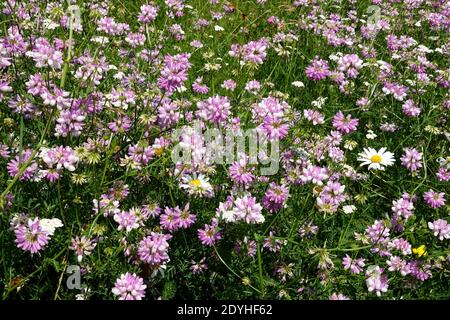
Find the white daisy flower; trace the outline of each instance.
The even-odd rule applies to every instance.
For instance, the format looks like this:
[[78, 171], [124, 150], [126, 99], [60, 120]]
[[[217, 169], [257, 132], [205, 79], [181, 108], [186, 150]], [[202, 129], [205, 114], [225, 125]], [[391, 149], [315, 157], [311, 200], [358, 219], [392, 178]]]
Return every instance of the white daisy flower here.
[[357, 160], [362, 162], [361, 166], [368, 165], [368, 169], [380, 170], [384, 170], [384, 167], [393, 165], [395, 161], [393, 153], [386, 151], [386, 148], [382, 148], [378, 151], [372, 148], [364, 148], [364, 152], [358, 154], [358, 158]]
[[180, 187], [187, 190], [190, 195], [205, 196], [209, 197], [212, 196], [213, 192], [212, 186], [209, 182], [209, 178], [205, 177], [205, 176], [201, 174], [197, 176], [198, 175], [189, 176], [191, 175], [186, 175], [182, 177], [182, 184], [180, 184]]

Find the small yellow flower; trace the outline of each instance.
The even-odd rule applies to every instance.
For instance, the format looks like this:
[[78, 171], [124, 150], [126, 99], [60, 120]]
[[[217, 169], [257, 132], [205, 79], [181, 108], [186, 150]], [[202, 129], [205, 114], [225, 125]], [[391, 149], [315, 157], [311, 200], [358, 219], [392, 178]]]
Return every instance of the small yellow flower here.
[[425, 245], [422, 245], [417, 248], [413, 248], [412, 251], [414, 254], [418, 255], [418, 257], [426, 256], [427, 254], [427, 253]]

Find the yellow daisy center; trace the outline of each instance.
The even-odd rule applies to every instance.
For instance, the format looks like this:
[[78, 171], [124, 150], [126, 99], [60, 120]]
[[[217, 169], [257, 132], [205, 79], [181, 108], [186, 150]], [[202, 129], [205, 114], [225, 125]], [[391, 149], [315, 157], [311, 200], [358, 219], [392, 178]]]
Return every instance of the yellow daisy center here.
[[165, 149], [161, 147], [159, 148], [155, 148], [154, 151], [156, 156], [159, 156], [163, 154], [164, 150]]
[[190, 186], [198, 188], [201, 186], [201, 181], [198, 179], [194, 179], [189, 182]]
[[447, 158], [447, 163], [450, 163], [450, 157]]
[[382, 157], [378, 155], [374, 155], [370, 158], [371, 162], [376, 163], [380, 163], [382, 161]]

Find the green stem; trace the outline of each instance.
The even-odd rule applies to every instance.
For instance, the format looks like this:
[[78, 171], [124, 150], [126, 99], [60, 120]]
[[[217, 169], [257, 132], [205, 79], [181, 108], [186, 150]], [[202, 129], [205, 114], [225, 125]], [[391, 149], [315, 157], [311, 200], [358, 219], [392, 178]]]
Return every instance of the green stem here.
[[[222, 263], [231, 273], [237, 277], [242, 281], [242, 277], [241, 277], [232, 269], [228, 265], [223, 259], [218, 252], [216, 247], [214, 246], [213, 245], [216, 255], [217, 255], [219, 259]], [[262, 294], [262, 292], [261, 291], [250, 284], [248, 284], [248, 286], [260, 294]]]
[[66, 225], [66, 219], [65, 221], [64, 211], [63, 207], [61, 194], [60, 179], [58, 179], [57, 185], [58, 199], [60, 211], [60, 214], [64, 224]]
[[265, 293], [264, 286], [263, 273], [262, 266], [261, 247], [260, 243], [260, 239], [258, 239], [257, 246], [257, 257], [258, 261], [259, 277], [261, 299], [265, 298], [264, 297], [264, 291]]

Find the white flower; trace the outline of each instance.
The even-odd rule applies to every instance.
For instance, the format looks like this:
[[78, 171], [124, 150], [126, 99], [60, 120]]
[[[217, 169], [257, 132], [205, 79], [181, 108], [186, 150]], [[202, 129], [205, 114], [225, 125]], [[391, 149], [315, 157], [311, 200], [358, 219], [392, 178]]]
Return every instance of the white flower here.
[[101, 44], [105, 44], [109, 43], [109, 39], [106, 37], [101, 36], [97, 36], [90, 39], [92, 40], [90, 41]]
[[223, 27], [216, 25], [214, 28], [215, 31], [224, 31], [225, 29]]
[[329, 97], [318, 97], [317, 99], [311, 102], [311, 105], [316, 107], [320, 109], [325, 103], [328, 98]]
[[364, 148], [364, 152], [358, 154], [358, 158], [357, 160], [362, 162], [361, 166], [368, 165], [368, 169], [380, 170], [384, 170], [384, 167], [393, 165], [395, 161], [393, 153], [386, 151], [386, 148], [382, 148], [378, 151], [372, 148]]
[[291, 83], [293, 84], [292, 85], [298, 88], [302, 88], [304, 87], [304, 83], [300, 81], [295, 81]]
[[182, 179], [183, 184], [180, 184], [180, 187], [187, 190], [190, 195], [207, 196], [212, 196], [213, 193], [212, 186], [209, 182], [209, 178], [205, 177], [205, 176], [201, 174], [197, 176], [195, 175], [191, 176], [189, 175], [185, 175]]
[[56, 229], [63, 226], [63, 224], [61, 220], [57, 218], [52, 218], [54, 219], [42, 219], [39, 221], [41, 228], [51, 236], [53, 236]]
[[366, 138], [372, 140], [376, 138], [378, 136], [371, 130], [366, 131], [369, 133], [366, 134]]
[[235, 213], [233, 210], [227, 210], [222, 212], [222, 218], [224, 221], [228, 223], [232, 222], [236, 222], [236, 218]]
[[346, 205], [342, 207], [343, 210], [345, 214], [349, 214], [353, 213], [356, 209], [357, 208], [353, 205]]
[[44, 19], [43, 24], [45, 29], [49, 30], [53, 30], [59, 27], [60, 25], [57, 23], [49, 19]]
[[124, 72], [121, 71], [117, 72], [117, 73], [113, 75], [113, 78], [118, 80], [122, 80], [125, 75]]
[[90, 292], [91, 294], [91, 289], [84, 287], [83, 286], [80, 293], [75, 295], [77, 301], [78, 300], [88, 300], [89, 298]]

